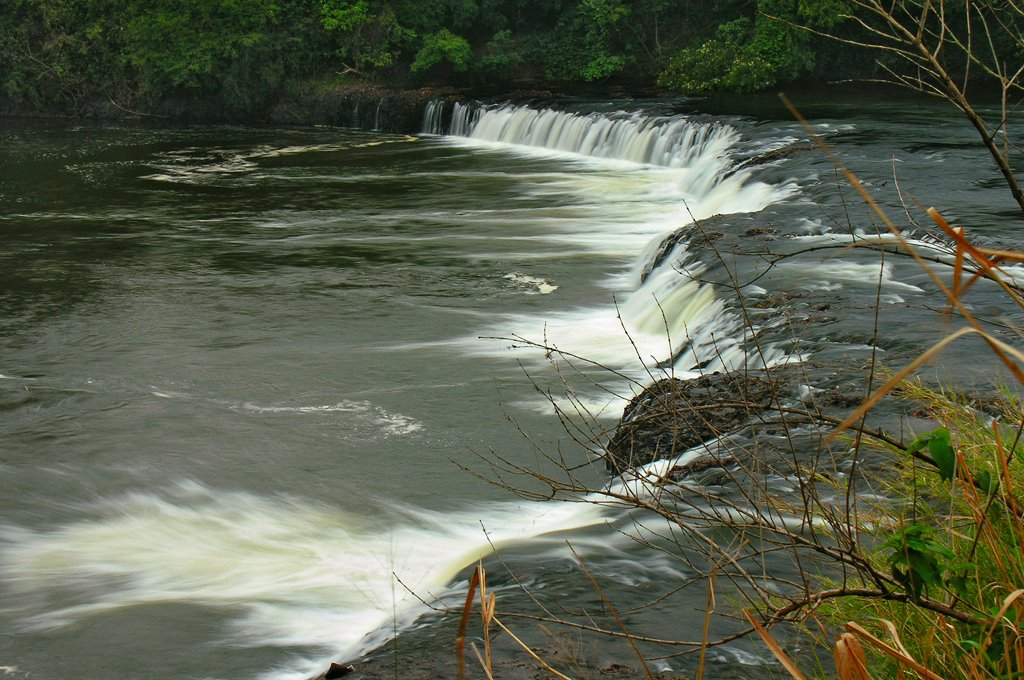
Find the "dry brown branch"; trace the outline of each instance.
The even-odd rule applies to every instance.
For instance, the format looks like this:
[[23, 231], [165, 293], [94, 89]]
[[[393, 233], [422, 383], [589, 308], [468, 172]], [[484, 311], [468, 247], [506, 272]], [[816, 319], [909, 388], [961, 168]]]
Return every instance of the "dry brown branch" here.
[[902, 651], [891, 646], [873, 635], [855, 622], [850, 622], [845, 625], [847, 631], [870, 644], [879, 651], [893, 658], [898, 662], [908, 666], [918, 673], [922, 680], [944, 680], [941, 676], [937, 675]]
[[758, 620], [744, 609], [744, 614], [757, 633], [769, 648], [772, 653], [780, 662], [794, 680], [806, 680], [804, 676], [792, 660]]
[[[1006, 127], [1010, 93], [1023, 91], [1021, 80], [1024, 69], [1011, 70], [1000, 61], [994, 35], [1009, 36], [1021, 46], [1021, 37], [1008, 20], [999, 15], [1001, 10], [1012, 13], [1018, 23], [1024, 19], [1024, 12], [1018, 3], [1002, 3], [1003, 7], [986, 0], [962, 4], [966, 14], [964, 33], [959, 33], [946, 12], [946, 0], [938, 0], [936, 12], [935, 3], [904, 0], [852, 0], [856, 12], [842, 17], [857, 26], [865, 37], [857, 39], [794, 23], [777, 16], [765, 15], [772, 19], [834, 41], [861, 48], [902, 61], [908, 68], [902, 72], [885, 63], [878, 64], [890, 76], [884, 82], [941, 98], [959, 109], [975, 130], [996, 165], [1014, 200], [1024, 215], [1024, 193], [1013, 171], [1010, 152], [1016, 149]], [[991, 123], [967, 95], [973, 66], [997, 84], [1001, 94], [1001, 115]], [[947, 68], [947, 51], [952, 51], [967, 64], [959, 79]], [[974, 23], [980, 24], [981, 40], [975, 41]]]

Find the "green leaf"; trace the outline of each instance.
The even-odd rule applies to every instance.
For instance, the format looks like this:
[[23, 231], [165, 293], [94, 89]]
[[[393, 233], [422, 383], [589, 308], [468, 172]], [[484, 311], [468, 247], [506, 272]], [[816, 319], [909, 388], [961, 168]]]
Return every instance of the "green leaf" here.
[[927, 447], [932, 458], [935, 462], [941, 478], [946, 481], [952, 480], [955, 472], [956, 455], [950, 439], [949, 431], [945, 428], [938, 428], [932, 431], [923, 433], [907, 446], [906, 453], [913, 455]]
[[[946, 583], [943, 578], [943, 574], [955, 570], [960, 572], [974, 567], [970, 564], [958, 563], [955, 568], [949, 565], [956, 558], [953, 552], [934, 538], [935, 532], [932, 528], [921, 524], [910, 524], [900, 528], [883, 545], [893, 551], [889, 557], [890, 569], [894, 579], [901, 585], [912, 598], [918, 599], [928, 587], [942, 588]], [[962, 586], [966, 588], [966, 577], [953, 576], [962, 580]], [[905, 570], [899, 567], [906, 566]]]
[[937, 466], [941, 478], [945, 481], [952, 480], [955, 472], [956, 457], [955, 452], [950, 442], [949, 431], [945, 428], [939, 428], [931, 433], [932, 436], [928, 442], [929, 451]]
[[975, 476], [975, 480], [979, 488], [988, 495], [995, 493], [998, 489], [999, 484], [998, 479], [994, 477], [988, 470], [981, 472]]
[[968, 592], [968, 579], [967, 575], [958, 575], [950, 577], [947, 581], [947, 587], [955, 593], [962, 596]]
[[941, 571], [941, 567], [933, 555], [915, 551], [910, 551], [907, 555], [909, 566], [918, 577], [920, 581], [929, 586], [939, 586], [942, 584]]
[[906, 453], [911, 455], [920, 451], [926, 447], [933, 434], [930, 432], [925, 432], [920, 435], [906, 447]]

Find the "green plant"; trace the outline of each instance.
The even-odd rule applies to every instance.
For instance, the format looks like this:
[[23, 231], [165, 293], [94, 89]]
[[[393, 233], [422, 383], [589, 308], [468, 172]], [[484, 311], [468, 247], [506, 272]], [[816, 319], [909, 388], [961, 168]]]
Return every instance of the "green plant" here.
[[616, 39], [619, 30], [630, 14], [630, 8], [621, 0], [581, 0], [574, 9], [563, 16], [556, 30], [555, 49], [547, 54], [547, 69], [550, 77], [583, 80], [589, 82], [598, 81], [621, 72], [630, 61], [628, 56], [620, 51]]
[[401, 25], [395, 12], [389, 5], [371, 0], [321, 0], [321, 25], [333, 38], [338, 46], [335, 52], [339, 57], [351, 62], [353, 70], [388, 67], [393, 64], [403, 46], [412, 39], [413, 33]]
[[788, 82], [811, 73], [815, 65], [815, 46], [808, 33], [796, 27], [794, 23], [808, 26], [833, 28], [843, 15], [844, 2], [808, 2], [794, 3], [781, 0], [759, 0], [754, 16], [742, 16], [720, 24], [711, 39], [679, 50], [658, 77], [658, 85], [671, 89], [693, 92], [710, 91], [750, 91], [764, 89], [780, 82]]
[[469, 43], [466, 39], [451, 32], [446, 28], [424, 37], [423, 46], [419, 51], [410, 67], [412, 73], [424, 73], [432, 69], [444, 66], [456, 72], [463, 72], [468, 69], [472, 55]]

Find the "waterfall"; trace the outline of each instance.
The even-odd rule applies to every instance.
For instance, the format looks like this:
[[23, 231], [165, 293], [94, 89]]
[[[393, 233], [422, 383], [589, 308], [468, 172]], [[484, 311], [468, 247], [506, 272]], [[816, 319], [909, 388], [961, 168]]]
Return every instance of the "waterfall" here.
[[[56, 629], [88, 617], [149, 605], [181, 604], [214, 607], [232, 621], [231, 643], [296, 648], [293, 663], [266, 672], [274, 680], [307, 678], [324, 670], [329, 662], [351, 659], [374, 649], [430, 611], [427, 602], [460, 606], [466, 586], [452, 582], [468, 567], [496, 549], [529, 542], [533, 554], [566, 556], [565, 537], [554, 532], [577, 531], [572, 545], [587, 549], [586, 528], [615, 523], [621, 531], [601, 531], [588, 543], [605, 556], [635, 543], [627, 532], [638, 530], [622, 506], [603, 504], [601, 493], [545, 503], [506, 500], [464, 506], [447, 513], [405, 507], [391, 498], [385, 508], [368, 504], [358, 515], [306, 499], [213, 489], [197, 482], [183, 482], [174, 487], [97, 501], [60, 525], [41, 530], [0, 525], [0, 579], [16, 596], [3, 607], [37, 629]], [[524, 190], [564, 196], [569, 200], [549, 202], [540, 210], [484, 211], [488, 222], [506, 219], [515, 238], [530, 241], [531, 275], [491, 273], [514, 282], [553, 280], [541, 302], [520, 315], [488, 310], [493, 326], [452, 342], [469, 352], [507, 357], [507, 343], [481, 341], [479, 336], [524, 337], [594, 360], [625, 375], [644, 376], [662, 368], [684, 375], [754, 364], [748, 353], [750, 331], [726, 293], [702, 280], [709, 268], [699, 251], [677, 233], [685, 224], [719, 214], [757, 211], [785, 196], [789, 190], [752, 181], [749, 170], [736, 168], [729, 157], [740, 136], [730, 125], [629, 112], [585, 114], [510, 105], [453, 104], [436, 101], [423, 111], [424, 132], [445, 137], [440, 143], [477, 145], [500, 153], [540, 156], [542, 171], [530, 174]], [[619, 267], [601, 283], [609, 295], [594, 306], [558, 306], [564, 287], [544, 268], [554, 259], [566, 266], [596, 253]], [[657, 461], [605, 487], [616, 495], [650, 496], [674, 464], [683, 464], [692, 451], [671, 461]], [[368, 406], [348, 401], [310, 407], [245, 404], [247, 410], [276, 413], [305, 409], [359, 415]], [[629, 565], [630, 574], [657, 579], [657, 554]], [[763, 346], [756, 365], [786, 360], [783, 351]], [[351, 112], [358, 125], [359, 102]], [[499, 261], [516, 259], [506, 250]], [[552, 258], [536, 253], [548, 246]], [[419, 428], [406, 418], [399, 425]]]
[[[631, 273], [606, 286], [616, 291], [617, 304], [524, 315], [507, 315], [464, 343], [468, 352], [497, 355], [506, 351], [506, 344], [482, 346], [476, 336], [525, 338], [642, 377], [650, 367], [672, 368], [680, 376], [771, 365], [787, 360], [784, 351], [763, 344], [755, 357], [747, 354], [750, 330], [733, 308], [734, 303], [700, 278], [707, 268], [682, 240], [654, 264], [650, 258], [662, 249], [666, 239], [688, 223], [721, 214], [758, 211], [789, 193], [790, 188], [770, 186], [750, 179], [750, 170], [736, 169], [729, 154], [740, 138], [734, 127], [718, 122], [695, 122], [684, 116], [649, 116], [639, 112], [577, 113], [517, 105], [454, 104], [445, 129], [443, 103], [433, 102], [424, 118], [424, 130], [434, 135], [445, 132], [449, 140], [518, 152], [586, 160], [590, 165], [573, 173], [577, 180], [560, 182], [556, 189], [575, 194], [581, 203], [596, 205], [596, 210], [582, 212], [579, 224], [550, 222], [555, 238], [621, 255]], [[638, 272], [650, 270], [642, 282]]]
[[373, 130], [378, 132], [381, 128], [381, 112], [382, 106], [384, 102], [383, 96], [378, 102], [376, 107], [375, 114]]
[[421, 129], [426, 134], [433, 134], [438, 135], [444, 133], [443, 126], [443, 121], [445, 105], [443, 100], [436, 99], [429, 102], [425, 108]]
[[478, 141], [518, 145], [602, 159], [623, 161], [674, 168], [691, 166], [696, 159], [725, 155], [736, 139], [736, 132], [729, 125], [695, 124], [683, 117], [652, 117], [639, 113], [619, 112], [611, 114], [583, 114], [515, 105], [484, 106], [462, 103], [454, 104], [448, 129], [443, 126], [444, 103], [436, 99], [428, 105], [424, 119], [424, 132], [469, 138]]

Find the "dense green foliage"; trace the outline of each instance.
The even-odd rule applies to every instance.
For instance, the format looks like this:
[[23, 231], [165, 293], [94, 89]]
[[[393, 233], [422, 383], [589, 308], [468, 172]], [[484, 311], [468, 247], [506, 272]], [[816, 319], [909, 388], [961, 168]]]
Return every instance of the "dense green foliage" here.
[[108, 106], [144, 111], [169, 103], [201, 103], [209, 110], [257, 113], [290, 87], [345, 76], [399, 84], [443, 83], [473, 86], [517, 82], [591, 83], [615, 78], [650, 83], [675, 91], [751, 90], [806, 77], [821, 79], [869, 74], [878, 54], [816, 37], [804, 28], [840, 33], [862, 29], [843, 17], [851, 13], [850, 0], [436, 0], [427, 4], [410, 0], [196, 0], [186, 3], [169, 0], [5, 0], [0, 18], [0, 96], [22, 108], [45, 107], [81, 112]]
[[811, 75], [820, 78], [844, 76], [848, 73], [834, 73], [835, 53], [841, 52], [853, 71], [862, 75], [871, 69], [873, 55], [842, 47], [840, 43], [817, 38], [813, 32], [843, 32], [844, 18], [853, 13], [853, 8], [847, 0], [759, 0], [746, 5], [736, 18], [720, 24], [710, 39], [687, 46], [678, 51], [658, 77], [661, 86], [687, 91], [721, 90], [728, 91], [750, 91]]

